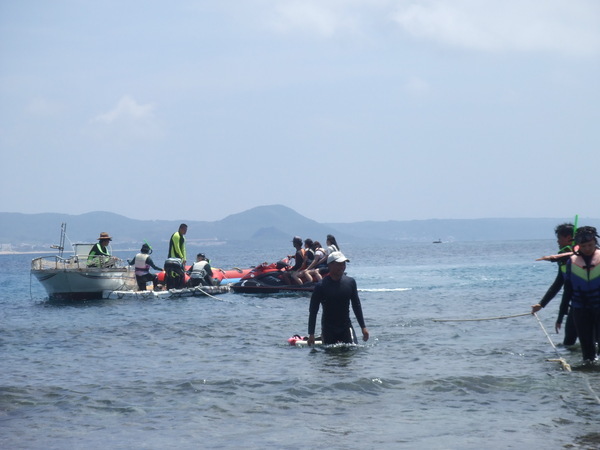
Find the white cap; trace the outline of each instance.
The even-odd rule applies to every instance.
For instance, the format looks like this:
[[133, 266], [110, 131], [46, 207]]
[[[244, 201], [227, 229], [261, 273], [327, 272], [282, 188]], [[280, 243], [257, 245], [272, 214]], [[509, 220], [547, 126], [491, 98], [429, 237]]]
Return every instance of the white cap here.
[[327, 259], [327, 264], [334, 262], [342, 263], [343, 262], [349, 262], [350, 260], [345, 257], [342, 252], [338, 251], [335, 251], [330, 254]]

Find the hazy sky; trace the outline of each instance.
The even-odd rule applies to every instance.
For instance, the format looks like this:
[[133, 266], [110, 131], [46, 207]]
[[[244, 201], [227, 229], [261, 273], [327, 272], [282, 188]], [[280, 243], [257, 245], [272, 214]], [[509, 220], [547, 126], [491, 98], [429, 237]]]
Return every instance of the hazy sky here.
[[0, 144], [2, 165], [0, 211], [82, 213], [104, 209], [136, 219], [215, 220], [261, 205], [283, 204], [318, 222], [341, 222], [446, 218], [536, 217], [600, 217], [600, 2], [596, 0], [293, 0], [151, 1], [24, 0], [0, 2]]

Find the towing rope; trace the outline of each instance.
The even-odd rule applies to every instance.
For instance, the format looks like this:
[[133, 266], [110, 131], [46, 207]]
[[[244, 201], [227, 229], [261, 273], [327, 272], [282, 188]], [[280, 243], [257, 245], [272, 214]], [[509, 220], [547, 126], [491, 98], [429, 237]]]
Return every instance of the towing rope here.
[[571, 372], [571, 366], [567, 363], [565, 359], [561, 357], [557, 349], [538, 316], [537, 313], [533, 313], [545, 335], [556, 353], [558, 358], [556, 359], [550, 359], [547, 361], [556, 362], [560, 362], [564, 370]]
[[483, 321], [490, 320], [505, 319], [518, 317], [530, 315], [532, 313], [525, 313], [521, 314], [507, 316], [503, 316], [484, 318], [461, 319], [431, 319], [435, 322], [451, 322], [474, 321]]

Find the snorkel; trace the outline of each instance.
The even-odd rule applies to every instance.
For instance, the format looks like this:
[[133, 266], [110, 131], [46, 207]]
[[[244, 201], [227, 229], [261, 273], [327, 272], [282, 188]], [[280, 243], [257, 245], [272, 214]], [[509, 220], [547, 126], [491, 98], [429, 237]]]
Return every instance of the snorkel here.
[[147, 240], [144, 239], [145, 246], [146, 244], [149, 250], [148, 255], [152, 254], [152, 250], [153, 251], [151, 246], [150, 245], [147, 241]]

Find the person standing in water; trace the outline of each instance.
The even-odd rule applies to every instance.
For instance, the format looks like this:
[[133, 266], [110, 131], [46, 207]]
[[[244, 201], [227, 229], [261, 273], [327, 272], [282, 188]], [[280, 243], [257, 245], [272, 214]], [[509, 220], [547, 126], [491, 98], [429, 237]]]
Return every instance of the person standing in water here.
[[[555, 297], [564, 285], [564, 278], [567, 261], [572, 254], [574, 225], [570, 223], [564, 223], [559, 225], [555, 229], [555, 233], [559, 249], [559, 254], [565, 254], [565, 256], [558, 259], [552, 260], [557, 262], [558, 268], [558, 272], [554, 281], [538, 304], [532, 305], [532, 314], [537, 312], [546, 307], [549, 302]], [[570, 309], [569, 311], [565, 327], [565, 333], [563, 345], [568, 346], [574, 345], [577, 339], [577, 334]], [[555, 326], [555, 331], [559, 334], [563, 319], [563, 315], [559, 314]], [[566, 292], [563, 289], [563, 298]]]
[[316, 320], [320, 306], [323, 307], [321, 322], [322, 339], [324, 344], [346, 343], [357, 344], [357, 339], [351, 322], [349, 310], [351, 305], [357, 321], [360, 326], [364, 342], [369, 339], [369, 332], [366, 327], [361, 304], [358, 294], [356, 280], [344, 274], [348, 260], [341, 252], [337, 251], [331, 253], [328, 257], [329, 276], [324, 278], [316, 285], [310, 300], [307, 345], [313, 345], [315, 341]]
[[570, 304], [577, 333], [580, 341], [582, 356], [585, 364], [590, 364], [597, 361], [597, 342], [600, 338], [600, 249], [598, 249], [598, 235], [595, 227], [587, 226], [578, 229], [575, 235], [575, 243], [579, 248], [569, 259], [566, 266], [564, 287], [565, 291], [561, 305], [560, 313], [565, 315]]

